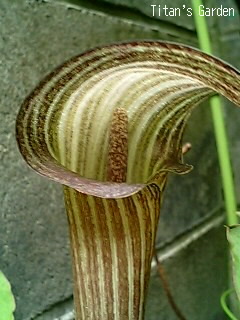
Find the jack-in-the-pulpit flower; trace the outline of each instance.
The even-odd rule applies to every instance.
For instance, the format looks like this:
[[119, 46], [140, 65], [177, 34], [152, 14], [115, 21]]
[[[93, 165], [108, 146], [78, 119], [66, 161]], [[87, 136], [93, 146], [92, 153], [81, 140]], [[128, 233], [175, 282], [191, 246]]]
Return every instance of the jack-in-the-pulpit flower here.
[[234, 103], [240, 106], [240, 73], [224, 62], [190, 47], [172, 43], [151, 41], [128, 43], [111, 45], [94, 49], [71, 59], [48, 75], [26, 99], [21, 108], [17, 118], [17, 138], [20, 150], [27, 163], [40, 174], [64, 185], [65, 201], [70, 231], [74, 271], [74, 293], [76, 320], [143, 320], [145, 298], [162, 195], [168, 172], [187, 173], [192, 167], [182, 162], [182, 137], [186, 122], [192, 111], [200, 102], [218, 92]]

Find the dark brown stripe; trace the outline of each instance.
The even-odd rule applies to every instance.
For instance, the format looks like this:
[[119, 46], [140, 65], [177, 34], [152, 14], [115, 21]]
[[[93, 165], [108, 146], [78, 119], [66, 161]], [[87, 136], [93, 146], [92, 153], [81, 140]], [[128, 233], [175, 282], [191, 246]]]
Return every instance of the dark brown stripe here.
[[97, 221], [100, 231], [102, 248], [103, 262], [105, 275], [103, 280], [105, 284], [106, 289], [106, 301], [108, 301], [111, 303], [106, 303], [106, 306], [108, 318], [107, 319], [111, 320], [114, 318], [113, 301], [113, 290], [112, 267], [112, 262], [113, 264], [112, 258], [110, 242], [111, 240], [109, 236], [109, 231], [107, 225], [107, 221], [109, 213], [106, 211], [101, 198], [94, 197], [93, 199], [95, 204]]

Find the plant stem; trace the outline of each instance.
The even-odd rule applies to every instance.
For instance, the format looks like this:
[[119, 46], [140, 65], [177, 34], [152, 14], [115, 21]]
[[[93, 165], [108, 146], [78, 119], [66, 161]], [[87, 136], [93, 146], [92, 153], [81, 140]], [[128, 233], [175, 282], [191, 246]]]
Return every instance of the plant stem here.
[[169, 283], [166, 276], [165, 271], [159, 259], [158, 258], [156, 251], [155, 252], [154, 257], [157, 265], [157, 269], [161, 280], [162, 281], [163, 287], [169, 302], [176, 316], [181, 320], [186, 320], [181, 311], [177, 305], [175, 301], [170, 288]]
[[[225, 126], [224, 119], [220, 97], [214, 96], [210, 100], [213, 123], [218, 153], [220, 167], [222, 179], [223, 190], [225, 201], [225, 205], [227, 217], [227, 223], [230, 225], [238, 223], [236, 212], [237, 210], [235, 197], [233, 175], [230, 158], [227, 135]], [[194, 15], [195, 22], [199, 43], [201, 50], [202, 50], [209, 54], [213, 54], [212, 53], [211, 43], [206, 20], [204, 16], [199, 16], [199, 6], [202, 5], [202, 0], [192, 0], [192, 4]]]
[[220, 302], [221, 302], [221, 305], [224, 311], [228, 316], [231, 320], [238, 320], [229, 309], [226, 302], [226, 298], [233, 292], [235, 291], [232, 289], [230, 289], [226, 291], [222, 294]]

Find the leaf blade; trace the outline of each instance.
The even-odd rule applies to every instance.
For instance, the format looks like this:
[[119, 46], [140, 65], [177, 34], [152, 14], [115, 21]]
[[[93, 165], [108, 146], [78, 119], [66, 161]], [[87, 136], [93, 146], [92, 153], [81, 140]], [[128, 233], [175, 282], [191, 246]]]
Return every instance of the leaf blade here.
[[232, 225], [234, 226], [227, 227], [227, 238], [229, 242], [230, 246], [231, 253], [232, 259], [233, 276], [233, 280], [237, 296], [239, 301], [240, 301], [240, 225]]
[[0, 270], [0, 320], [14, 320], [13, 312], [14, 312], [16, 306], [14, 297], [11, 290], [11, 286], [9, 282], [2, 272]]

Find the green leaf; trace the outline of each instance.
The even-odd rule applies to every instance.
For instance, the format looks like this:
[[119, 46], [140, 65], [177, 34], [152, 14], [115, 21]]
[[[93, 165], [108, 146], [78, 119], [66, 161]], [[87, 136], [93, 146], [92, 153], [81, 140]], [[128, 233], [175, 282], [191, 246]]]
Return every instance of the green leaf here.
[[236, 292], [237, 296], [240, 302], [240, 225], [232, 225], [234, 226], [227, 227], [227, 238], [230, 244], [232, 259], [233, 275], [233, 279]]
[[14, 313], [15, 307], [15, 302], [14, 297], [11, 290], [11, 286], [9, 282], [2, 272], [0, 270], [0, 320], [14, 320], [13, 311]]

